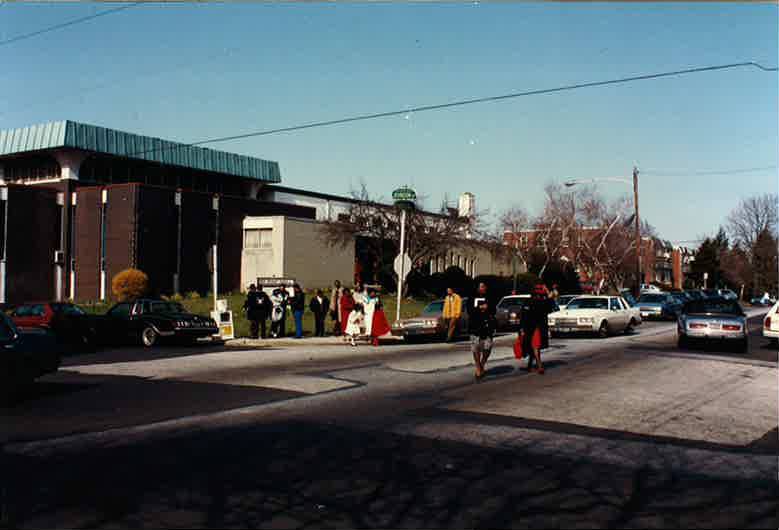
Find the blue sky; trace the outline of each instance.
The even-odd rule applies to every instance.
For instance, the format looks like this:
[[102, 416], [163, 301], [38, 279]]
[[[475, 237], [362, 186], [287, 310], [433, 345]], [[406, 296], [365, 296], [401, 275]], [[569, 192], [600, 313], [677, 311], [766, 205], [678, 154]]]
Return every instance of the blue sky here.
[[[144, 5], [0, 47], [0, 129], [60, 119], [71, 119], [183, 142], [445, 101], [700, 66], [754, 60], [773, 67], [777, 62], [777, 5], [709, 4], [474, 3], [355, 4], [263, 3]], [[776, 169], [731, 175], [694, 175], [699, 172], [779, 165], [777, 74], [741, 69], [554, 94], [216, 144], [211, 147], [279, 160], [285, 185], [341, 194], [365, 181], [372, 193], [386, 197], [399, 184], [411, 184], [436, 208], [446, 193], [453, 200], [462, 190], [476, 193], [478, 208], [498, 212], [516, 203], [536, 212], [542, 206], [544, 184], [565, 178], [628, 177], [635, 161], [641, 169], [641, 212], [665, 238], [682, 242], [713, 232], [741, 197], [778, 189]], [[0, 40], [109, 8], [104, 4], [0, 4]], [[614, 197], [631, 190], [618, 184], [602, 183], [603, 192]]]

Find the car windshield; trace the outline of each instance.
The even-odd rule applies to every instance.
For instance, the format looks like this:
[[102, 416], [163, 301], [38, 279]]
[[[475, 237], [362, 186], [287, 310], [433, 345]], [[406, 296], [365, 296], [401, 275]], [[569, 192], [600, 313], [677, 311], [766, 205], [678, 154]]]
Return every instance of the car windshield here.
[[576, 297], [571, 295], [566, 295], [564, 296], [560, 296], [558, 299], [558, 304], [562, 305], [566, 305]]
[[645, 294], [641, 295], [638, 301], [641, 303], [661, 303], [666, 301], [666, 296], [657, 294]]
[[608, 309], [608, 300], [604, 298], [577, 298], [568, 303], [567, 309]]
[[735, 315], [739, 316], [743, 315], [743, 311], [738, 303], [722, 299], [710, 299], [694, 301], [689, 303], [684, 307], [684, 312], [688, 314], [712, 314]]
[[[518, 297], [508, 297], [504, 298], [499, 302], [498, 307], [502, 309], [510, 306], [514, 306], [521, 305], [523, 298], [516, 296]], [[524, 299], [527, 300], [527, 298]]]
[[170, 313], [180, 313], [185, 312], [183, 308], [180, 304], [173, 302], [152, 302], [150, 306], [150, 312], [155, 314]]
[[83, 316], [87, 313], [79, 307], [74, 305], [68, 304], [52, 304], [51, 306], [53, 311], [58, 314], [66, 315], [71, 316]]
[[443, 312], [443, 306], [444, 302], [442, 301], [431, 302], [428, 306], [426, 306], [422, 313], [424, 315], [432, 315], [439, 314]]

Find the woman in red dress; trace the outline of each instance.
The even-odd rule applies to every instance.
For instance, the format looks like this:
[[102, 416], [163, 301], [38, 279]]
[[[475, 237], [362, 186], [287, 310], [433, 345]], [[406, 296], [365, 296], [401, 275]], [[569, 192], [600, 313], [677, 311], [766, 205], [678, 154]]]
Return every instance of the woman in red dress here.
[[391, 328], [384, 312], [382, 303], [381, 303], [380, 299], [376, 302], [376, 306], [373, 315], [372, 326], [371, 331], [372, 343], [375, 347], [379, 345], [379, 338], [391, 332]]
[[341, 316], [341, 321], [340, 319], [342, 334], [345, 335], [348, 319], [351, 312], [354, 309], [355, 303], [353, 296], [348, 288], [344, 288], [343, 293], [341, 297], [339, 305]]

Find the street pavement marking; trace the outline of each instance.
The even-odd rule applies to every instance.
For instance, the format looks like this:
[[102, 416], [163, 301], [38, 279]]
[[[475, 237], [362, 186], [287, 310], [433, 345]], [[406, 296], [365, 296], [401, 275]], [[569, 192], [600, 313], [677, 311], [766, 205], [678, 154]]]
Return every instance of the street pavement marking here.
[[776, 410], [779, 405], [776, 387], [777, 369], [757, 366], [734, 366], [715, 361], [657, 356], [643, 357], [623, 354], [616, 358], [569, 366], [564, 370], [555, 370], [542, 377], [521, 378], [515, 385], [499, 384], [483, 387], [478, 391], [464, 389], [447, 392], [445, 396], [457, 400], [447, 408], [453, 410], [551, 421], [644, 434], [705, 441], [727, 445], [747, 445], [777, 426]]

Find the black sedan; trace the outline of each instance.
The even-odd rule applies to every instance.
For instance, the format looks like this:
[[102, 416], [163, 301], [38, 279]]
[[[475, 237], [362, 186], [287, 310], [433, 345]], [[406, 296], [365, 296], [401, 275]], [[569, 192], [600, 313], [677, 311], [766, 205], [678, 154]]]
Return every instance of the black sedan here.
[[212, 337], [218, 333], [218, 326], [214, 319], [193, 314], [186, 311], [179, 303], [153, 299], [140, 299], [133, 302], [122, 302], [115, 305], [99, 320], [97, 325], [100, 341], [104, 343], [132, 344], [139, 343], [149, 348], [162, 339], [176, 340], [194, 342], [201, 338]]
[[46, 330], [19, 331], [7, 315], [0, 313], [0, 394], [4, 397], [9, 397], [18, 389], [30, 383], [35, 379], [45, 374], [57, 371], [61, 362], [56, 340], [53, 334]]

